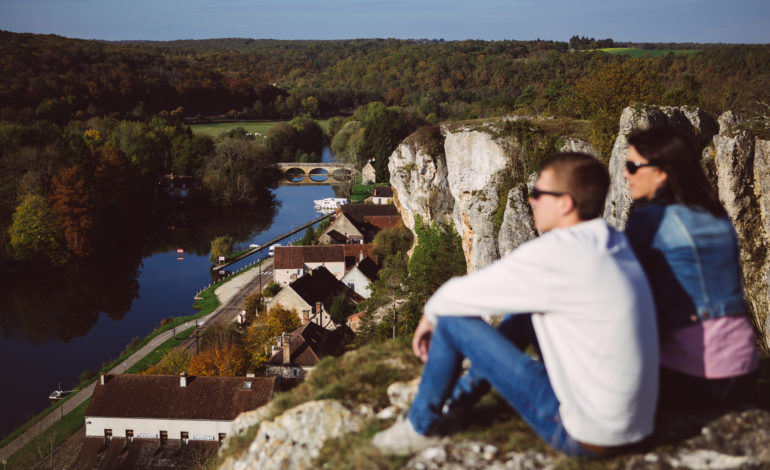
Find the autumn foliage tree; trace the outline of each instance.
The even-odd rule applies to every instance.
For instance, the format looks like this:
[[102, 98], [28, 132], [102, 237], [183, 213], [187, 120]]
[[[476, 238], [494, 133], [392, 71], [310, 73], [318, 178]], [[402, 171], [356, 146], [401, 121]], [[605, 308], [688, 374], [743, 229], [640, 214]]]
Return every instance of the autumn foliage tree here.
[[142, 374], [147, 375], [177, 375], [187, 370], [190, 362], [190, 355], [182, 349], [176, 348], [169, 351], [157, 364], [149, 366]]
[[217, 345], [204, 350], [190, 359], [187, 372], [191, 375], [196, 376], [209, 376], [232, 377], [245, 375], [247, 364], [247, 355], [245, 350], [241, 347], [232, 343], [231, 345]]
[[257, 368], [262, 368], [270, 355], [271, 346], [274, 342], [274, 339], [283, 333], [288, 333], [298, 328], [302, 325], [296, 310], [291, 309], [286, 309], [279, 305], [269, 310], [267, 314], [260, 318], [248, 329], [245, 342], [251, 365]]
[[85, 181], [77, 166], [62, 169], [62, 170], [52, 178], [52, 193], [49, 200], [62, 228], [67, 247], [75, 256], [84, 257], [90, 255], [93, 250], [93, 237], [95, 226], [95, 219], [93, 213], [94, 206], [91, 195], [87, 189]]

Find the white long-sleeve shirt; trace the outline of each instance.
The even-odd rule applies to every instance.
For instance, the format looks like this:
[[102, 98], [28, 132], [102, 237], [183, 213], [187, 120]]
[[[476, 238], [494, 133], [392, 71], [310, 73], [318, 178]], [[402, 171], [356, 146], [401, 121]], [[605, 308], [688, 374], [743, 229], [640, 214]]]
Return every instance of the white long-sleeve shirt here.
[[653, 298], [647, 280], [624, 235], [609, 226], [600, 218], [562, 229], [555, 229], [523, 245], [499, 261], [468, 275], [451, 279], [430, 298], [425, 307], [425, 313], [434, 324], [437, 316], [475, 316], [535, 312], [532, 319], [549, 379], [560, 404], [560, 415], [566, 430], [574, 439], [594, 445], [613, 446], [639, 441], [652, 432], [658, 386], [658, 341]]

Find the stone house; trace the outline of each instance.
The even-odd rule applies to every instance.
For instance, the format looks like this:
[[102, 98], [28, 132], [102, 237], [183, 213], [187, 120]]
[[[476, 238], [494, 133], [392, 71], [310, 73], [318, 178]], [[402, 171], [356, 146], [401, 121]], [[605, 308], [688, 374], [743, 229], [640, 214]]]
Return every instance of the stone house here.
[[372, 184], [376, 182], [376, 170], [374, 166], [374, 160], [369, 160], [363, 167], [361, 171], [362, 184]]
[[315, 365], [323, 358], [329, 356], [340, 356], [345, 350], [345, 346], [351, 342], [354, 336], [352, 330], [344, 324], [332, 330], [326, 329], [310, 322], [289, 333], [281, 335], [273, 349], [273, 353], [266, 363], [265, 375], [269, 377], [298, 378], [304, 378]]
[[280, 388], [280, 378], [159, 376], [127, 374], [114, 376], [102, 375], [96, 385], [85, 416], [86, 439], [77, 460], [79, 468], [157, 468], [162, 462], [154, 461], [172, 459], [174, 468], [194, 468], [185, 464], [185, 452], [189, 446], [199, 447], [198, 451], [213, 454], [231, 430], [233, 421], [239, 414], [265, 405]]
[[307, 271], [323, 266], [339, 280], [345, 275], [345, 253], [342, 245], [317, 245], [315, 246], [276, 246], [274, 250], [274, 281], [280, 285], [284, 286], [303, 276]]
[[325, 267], [321, 266], [311, 271], [284, 287], [279, 293], [275, 295], [267, 306], [268, 310], [279, 305], [287, 310], [296, 310], [303, 325], [312, 322], [324, 328], [331, 330], [335, 329], [337, 325], [332, 321], [329, 312], [334, 297], [341, 294], [346, 296], [352, 302], [356, 304], [365, 299], [344, 284], [328, 271]]

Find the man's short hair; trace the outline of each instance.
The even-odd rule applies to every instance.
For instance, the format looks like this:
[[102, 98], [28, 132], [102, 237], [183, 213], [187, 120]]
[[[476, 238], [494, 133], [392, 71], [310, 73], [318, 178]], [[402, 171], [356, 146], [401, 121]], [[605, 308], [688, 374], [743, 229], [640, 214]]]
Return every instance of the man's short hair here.
[[588, 220], [599, 217], [603, 211], [610, 181], [608, 170], [601, 162], [594, 157], [587, 154], [571, 152], [552, 154], [545, 158], [541, 165], [541, 172], [547, 169], [552, 170], [557, 184], [564, 185], [559, 190], [567, 192], [573, 199], [579, 219]]

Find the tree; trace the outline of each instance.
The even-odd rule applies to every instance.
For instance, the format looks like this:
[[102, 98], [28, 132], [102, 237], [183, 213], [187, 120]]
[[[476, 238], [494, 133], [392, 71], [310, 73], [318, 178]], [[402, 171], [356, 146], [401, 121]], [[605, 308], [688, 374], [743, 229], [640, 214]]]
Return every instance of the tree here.
[[190, 362], [190, 355], [182, 349], [178, 348], [174, 348], [169, 351], [157, 364], [151, 365], [141, 373], [145, 375], [177, 375], [187, 370]]
[[377, 279], [372, 284], [372, 298], [374, 302], [379, 304], [390, 303], [392, 311], [392, 337], [395, 338], [398, 327], [398, 313], [396, 304], [398, 299], [404, 298], [407, 292], [405, 284], [408, 276], [406, 257], [401, 253], [397, 253], [387, 257]]
[[64, 241], [64, 237], [56, 216], [44, 198], [38, 195], [27, 195], [22, 200], [13, 215], [13, 222], [9, 230], [10, 254], [15, 259], [23, 261], [33, 261], [44, 260], [55, 266], [62, 266], [68, 261], [69, 255]]
[[190, 359], [188, 370], [188, 374], [196, 376], [209, 376], [232, 377], [241, 376], [245, 374], [247, 365], [247, 355], [244, 349], [236, 345], [230, 345], [228, 346], [215, 346], [204, 350]]
[[418, 215], [415, 219], [415, 230], [417, 234], [418, 241], [408, 265], [409, 273], [409, 284], [410, 296], [414, 297], [416, 301], [423, 303], [445, 282], [453, 276], [465, 274], [466, 264], [463, 252], [461, 239], [452, 227], [442, 226], [436, 223], [426, 227]]
[[262, 368], [269, 357], [271, 352], [271, 347], [274, 343], [275, 338], [279, 336], [283, 333], [288, 333], [300, 327], [301, 322], [296, 310], [292, 310], [286, 309], [281, 306], [277, 306], [272, 309], [266, 314], [266, 318], [259, 318], [247, 331], [246, 337], [245, 341], [250, 363], [257, 368]]
[[211, 247], [210, 262], [217, 262], [219, 257], [222, 256], [228, 257], [231, 254], [233, 249], [234, 241], [232, 237], [228, 235], [215, 238], [211, 243]]
[[402, 225], [398, 227], [384, 229], [377, 233], [372, 241], [373, 247], [373, 254], [384, 260], [387, 256], [399, 253], [407, 253], [412, 247], [414, 239], [412, 232], [406, 227]]
[[77, 256], [84, 257], [89, 255], [93, 252], [95, 224], [95, 218], [93, 212], [94, 206], [91, 195], [85, 188], [85, 182], [79, 171], [79, 167], [70, 167], [62, 170], [52, 178], [52, 186], [53, 192], [49, 200], [62, 228], [68, 249]]
[[225, 207], [240, 205], [252, 204], [269, 196], [268, 188], [273, 184], [274, 176], [270, 167], [272, 163], [272, 158], [268, 150], [247, 140], [236, 138], [225, 138], [216, 145], [214, 156], [207, 161], [203, 170], [203, 185], [210, 191], [212, 199], [215, 203]]
[[345, 324], [349, 316], [354, 313], [355, 307], [353, 303], [343, 294], [339, 294], [333, 298], [329, 313], [332, 320], [338, 325]]

